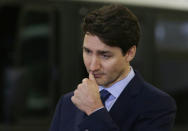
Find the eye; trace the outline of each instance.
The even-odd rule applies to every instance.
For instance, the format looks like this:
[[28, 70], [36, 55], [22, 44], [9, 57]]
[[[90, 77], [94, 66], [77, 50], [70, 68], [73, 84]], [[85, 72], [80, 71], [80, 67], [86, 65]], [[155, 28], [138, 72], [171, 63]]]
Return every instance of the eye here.
[[103, 54], [102, 57], [103, 59], [107, 59], [111, 58], [111, 55], [105, 54]]
[[84, 53], [89, 54], [91, 54], [91, 50], [87, 49], [88, 48], [83, 48]]

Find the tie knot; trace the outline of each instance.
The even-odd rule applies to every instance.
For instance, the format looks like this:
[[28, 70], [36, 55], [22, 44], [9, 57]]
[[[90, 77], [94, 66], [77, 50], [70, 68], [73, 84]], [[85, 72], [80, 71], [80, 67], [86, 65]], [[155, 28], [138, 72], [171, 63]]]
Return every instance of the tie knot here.
[[105, 102], [109, 97], [111, 94], [106, 90], [104, 89], [100, 91], [100, 96], [103, 104], [105, 105]]

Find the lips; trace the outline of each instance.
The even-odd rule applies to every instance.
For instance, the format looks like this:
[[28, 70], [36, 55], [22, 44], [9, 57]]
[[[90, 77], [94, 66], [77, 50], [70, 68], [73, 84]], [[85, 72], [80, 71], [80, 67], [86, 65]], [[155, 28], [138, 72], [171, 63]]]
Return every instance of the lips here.
[[102, 77], [103, 74], [93, 74], [95, 78], [99, 78]]

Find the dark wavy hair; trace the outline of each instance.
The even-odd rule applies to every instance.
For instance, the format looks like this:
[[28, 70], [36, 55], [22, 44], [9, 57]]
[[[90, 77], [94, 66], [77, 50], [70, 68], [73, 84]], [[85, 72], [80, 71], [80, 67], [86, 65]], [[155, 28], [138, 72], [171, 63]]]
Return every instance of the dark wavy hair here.
[[83, 20], [82, 27], [83, 33], [84, 35], [88, 33], [92, 35], [94, 35], [98, 36], [101, 41], [107, 45], [112, 46], [118, 47], [122, 49], [122, 53], [125, 54], [128, 50], [130, 48], [134, 45], [138, 46], [139, 41], [140, 37], [140, 27], [139, 22], [136, 16], [127, 8], [123, 5], [114, 4], [112, 5], [107, 5], [101, 8], [95, 10], [87, 14]]

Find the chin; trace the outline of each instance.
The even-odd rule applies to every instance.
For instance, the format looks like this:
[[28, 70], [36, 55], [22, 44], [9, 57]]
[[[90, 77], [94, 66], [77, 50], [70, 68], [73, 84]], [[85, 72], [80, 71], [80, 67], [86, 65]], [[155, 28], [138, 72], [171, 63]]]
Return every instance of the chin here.
[[96, 81], [99, 86], [104, 86], [104, 83], [100, 81]]
[[98, 82], [96, 83], [100, 86], [106, 87], [106, 83], [102, 82]]

